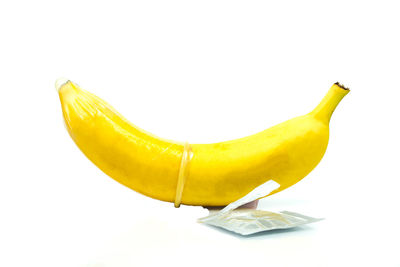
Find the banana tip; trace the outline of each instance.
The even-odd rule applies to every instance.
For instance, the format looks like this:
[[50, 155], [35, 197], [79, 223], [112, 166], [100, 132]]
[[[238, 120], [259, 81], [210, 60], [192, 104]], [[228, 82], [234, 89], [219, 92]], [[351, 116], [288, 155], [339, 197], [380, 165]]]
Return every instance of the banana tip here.
[[62, 86], [68, 82], [69, 82], [69, 79], [62, 77], [58, 79], [57, 79], [55, 83], [55, 87], [57, 91], [58, 92], [59, 92]]

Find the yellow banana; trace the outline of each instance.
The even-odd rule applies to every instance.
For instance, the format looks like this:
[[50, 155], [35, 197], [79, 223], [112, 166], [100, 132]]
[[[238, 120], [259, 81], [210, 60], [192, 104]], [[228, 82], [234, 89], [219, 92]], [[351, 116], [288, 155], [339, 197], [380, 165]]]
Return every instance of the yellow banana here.
[[[336, 82], [330, 89], [320, 103], [312, 112], [282, 123], [256, 134], [236, 140], [210, 144], [191, 144], [192, 155], [184, 183], [180, 202], [187, 205], [224, 206], [240, 198], [256, 187], [271, 179], [279, 183], [280, 187], [271, 194], [281, 191], [296, 183], [308, 174], [319, 162], [323, 156], [327, 147], [329, 136], [329, 122], [332, 114], [339, 102], [350, 91]], [[104, 101], [68, 80], [56, 85], [58, 91], [67, 128], [71, 137], [86, 156], [105, 173], [125, 186], [150, 197], [164, 201], [174, 202], [185, 144], [159, 138], [135, 126], [129, 122]]]

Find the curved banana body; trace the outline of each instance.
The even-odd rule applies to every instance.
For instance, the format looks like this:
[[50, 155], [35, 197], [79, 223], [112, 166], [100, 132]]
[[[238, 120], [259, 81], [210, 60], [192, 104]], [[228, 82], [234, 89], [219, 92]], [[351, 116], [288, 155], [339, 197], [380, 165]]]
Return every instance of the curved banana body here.
[[[274, 193], [278, 192], [296, 183], [308, 174], [319, 162], [323, 156], [327, 147], [329, 136], [329, 122], [334, 109], [349, 90], [337, 83], [332, 86], [319, 105], [311, 113], [287, 121], [261, 132], [241, 139], [211, 144], [191, 144], [192, 156], [182, 195], [182, 203], [187, 205], [224, 206], [238, 199], [266, 181], [272, 179], [282, 185]], [[57, 87], [67, 128], [72, 138], [85, 155], [106, 174], [122, 184], [136, 191], [153, 198], [174, 203], [184, 144], [159, 138], [135, 126], [129, 122], [104, 101], [69, 81], [67, 81]]]

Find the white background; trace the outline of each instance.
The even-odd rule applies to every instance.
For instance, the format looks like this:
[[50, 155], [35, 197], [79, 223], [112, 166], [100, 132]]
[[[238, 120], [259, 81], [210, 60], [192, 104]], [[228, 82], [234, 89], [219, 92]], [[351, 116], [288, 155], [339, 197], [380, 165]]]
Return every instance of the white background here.
[[[144, 266], [400, 266], [399, 251], [399, 142], [400, 8], [396, 1], [221, 1], [38, 1], [0, 1], [0, 82], [1, 145], [0, 200], [0, 266], [69, 266], [113, 267]], [[242, 237], [196, 223], [197, 218], [207, 215], [208, 211], [200, 207], [173, 208], [173, 204], [147, 198], [115, 182], [90, 163], [73, 143], [63, 125], [59, 101], [53, 82], [60, 76], [65, 76], [106, 100], [136, 125], [162, 137], [189, 142], [215, 142], [249, 135], [311, 110], [334, 82], [339, 81], [352, 89], [334, 113], [331, 123], [331, 140], [326, 154], [319, 166], [306, 178], [288, 190], [261, 201], [259, 207], [270, 211], [289, 210], [327, 219], [303, 228]]]

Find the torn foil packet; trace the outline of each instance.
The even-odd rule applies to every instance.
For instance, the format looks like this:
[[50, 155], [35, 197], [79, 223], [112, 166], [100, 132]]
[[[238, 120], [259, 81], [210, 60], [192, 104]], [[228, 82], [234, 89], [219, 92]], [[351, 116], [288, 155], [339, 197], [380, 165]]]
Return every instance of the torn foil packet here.
[[279, 184], [271, 180], [256, 188], [244, 197], [230, 204], [223, 209], [217, 212], [210, 211], [210, 215], [199, 219], [199, 222], [223, 228], [230, 231], [243, 235], [249, 235], [259, 232], [277, 229], [286, 229], [323, 220], [321, 219], [309, 217], [298, 213], [286, 211], [282, 211], [278, 213], [260, 210], [238, 208], [241, 206], [255, 200], [265, 196], [279, 187]]

